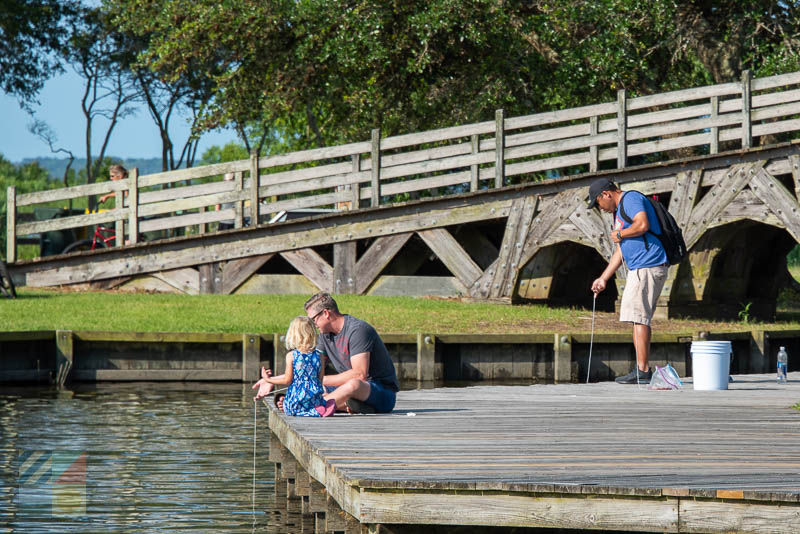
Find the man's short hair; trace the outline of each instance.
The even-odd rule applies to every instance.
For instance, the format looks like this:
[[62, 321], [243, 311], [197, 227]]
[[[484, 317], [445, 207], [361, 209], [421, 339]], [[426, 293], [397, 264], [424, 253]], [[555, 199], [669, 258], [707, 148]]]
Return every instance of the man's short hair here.
[[589, 188], [589, 200], [588, 209], [594, 208], [596, 204], [597, 198], [603, 191], [617, 191], [618, 187], [608, 178], [603, 178], [593, 181]]
[[338, 307], [336, 302], [330, 294], [326, 292], [321, 292], [314, 295], [307, 300], [303, 308], [307, 311], [313, 308], [314, 314], [326, 309], [330, 310], [338, 314], [339, 312]]

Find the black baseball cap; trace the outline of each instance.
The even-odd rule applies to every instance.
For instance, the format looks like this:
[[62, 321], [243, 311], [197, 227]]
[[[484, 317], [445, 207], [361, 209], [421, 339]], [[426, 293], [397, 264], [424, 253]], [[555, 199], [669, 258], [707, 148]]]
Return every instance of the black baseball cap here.
[[617, 186], [608, 178], [604, 178], [593, 181], [589, 188], [589, 197], [590, 201], [588, 205], [588, 209], [593, 209], [596, 205], [597, 198], [603, 191], [613, 191], [617, 190]]

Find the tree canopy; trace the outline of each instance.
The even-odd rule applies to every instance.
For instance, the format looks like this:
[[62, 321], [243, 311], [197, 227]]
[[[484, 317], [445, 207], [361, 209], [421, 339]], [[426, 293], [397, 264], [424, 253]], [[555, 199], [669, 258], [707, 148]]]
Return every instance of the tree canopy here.
[[67, 21], [76, 14], [77, 8], [76, 2], [69, 0], [3, 0], [0, 4], [0, 87], [6, 93], [17, 96], [24, 102], [32, 102], [46, 80], [54, 74], [63, 70], [57, 55], [64, 47], [68, 36]]
[[371, 128], [380, 127], [386, 135], [490, 119], [494, 109], [503, 108], [512, 116], [614, 99], [618, 88], [641, 94], [737, 79], [746, 67], [758, 75], [797, 70], [799, 21], [795, 2], [778, 3], [756, 0], [737, 2], [650, 0], [542, 0], [531, 2], [491, 0], [464, 2], [457, 0], [270, 0], [109, 0], [120, 26], [131, 32], [150, 35], [150, 44], [140, 59], [161, 76], [173, 80], [198, 69], [209, 74], [216, 85], [200, 123], [207, 129], [229, 124], [275, 123], [308, 146], [364, 139]]

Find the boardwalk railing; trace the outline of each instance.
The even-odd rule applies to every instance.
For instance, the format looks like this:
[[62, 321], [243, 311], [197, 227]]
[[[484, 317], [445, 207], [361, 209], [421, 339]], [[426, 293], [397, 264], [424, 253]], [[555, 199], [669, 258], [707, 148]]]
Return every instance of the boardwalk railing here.
[[[373, 130], [371, 140], [336, 146], [141, 176], [134, 169], [129, 179], [18, 195], [12, 186], [8, 192], [7, 229], [7, 261], [15, 262], [18, 236], [115, 222], [118, 242], [136, 243], [141, 232], [189, 227], [208, 232], [210, 223], [232, 222], [235, 228], [265, 222], [272, 213], [311, 208], [349, 210], [404, 200], [497, 187], [510, 183], [617, 168], [678, 157], [688, 148], [699, 154], [754, 146], [754, 139], [800, 131], [800, 72], [755, 79], [745, 72], [741, 81], [633, 98], [620, 90], [617, 101], [552, 112], [506, 118], [502, 109], [496, 112], [495, 120], [417, 133], [382, 138], [379, 130]], [[20, 215], [35, 205], [110, 193], [124, 191], [125, 201], [109, 211], [26, 223]], [[258, 217], [252, 217], [252, 206], [258, 206]], [[232, 173], [233, 180], [222, 180], [226, 173]]]

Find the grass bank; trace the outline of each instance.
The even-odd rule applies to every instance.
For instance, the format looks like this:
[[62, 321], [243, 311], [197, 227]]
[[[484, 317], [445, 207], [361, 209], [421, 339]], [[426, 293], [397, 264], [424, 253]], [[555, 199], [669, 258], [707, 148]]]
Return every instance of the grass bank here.
[[[72, 292], [21, 288], [18, 300], [0, 300], [0, 331], [52, 330], [56, 329], [97, 331], [261, 333], [284, 331], [293, 317], [301, 313], [307, 295], [208, 295], [192, 296], [165, 294], [108, 292]], [[372, 297], [341, 295], [336, 298], [342, 311], [366, 320], [383, 333], [485, 333], [588, 332], [591, 327], [591, 310], [575, 309], [555, 309], [542, 306], [512, 306], [483, 303], [466, 303], [452, 300], [400, 297]], [[653, 325], [654, 331], [692, 334], [700, 330], [721, 331], [747, 331], [755, 328], [776, 329], [800, 329], [800, 309], [784, 314], [789, 320], [766, 324], [747, 324], [739, 322], [715, 322], [696, 320], [656, 320]], [[595, 332], [629, 332], [629, 326], [618, 322], [616, 314], [597, 312]]]

